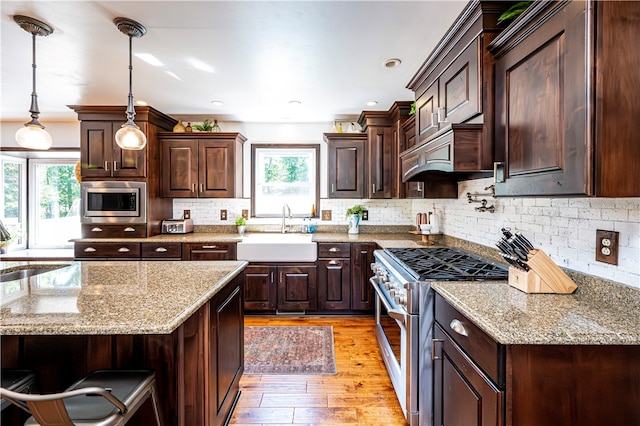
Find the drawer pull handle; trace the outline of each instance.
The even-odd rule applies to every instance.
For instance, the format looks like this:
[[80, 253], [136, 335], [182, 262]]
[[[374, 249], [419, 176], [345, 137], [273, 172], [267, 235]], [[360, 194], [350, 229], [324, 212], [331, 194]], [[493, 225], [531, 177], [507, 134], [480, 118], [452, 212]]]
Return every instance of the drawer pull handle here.
[[456, 319], [453, 319], [450, 324], [450, 328], [455, 332], [459, 334], [464, 336], [468, 336], [468, 334], [462, 322]]
[[117, 166], [117, 161], [114, 161], [113, 164], [113, 171], [116, 172], [118, 171]]
[[203, 245], [203, 249], [216, 249], [219, 247], [216, 245]]
[[333, 247], [328, 250], [328, 251], [332, 253], [340, 252], [341, 250], [342, 249], [335, 247]]
[[88, 247], [84, 249], [85, 254], [86, 253], [90, 253], [98, 251], [94, 248], [92, 247]]
[[432, 342], [431, 354], [432, 360], [439, 360], [443, 359], [442, 356], [438, 356], [436, 353], [436, 344], [438, 343], [442, 343], [445, 341], [441, 339], [433, 339]]
[[109, 171], [109, 165], [108, 161], [104, 161], [104, 167], [105, 171]]
[[339, 265], [340, 263], [341, 262], [334, 260], [332, 260], [327, 263], [330, 265]]
[[155, 252], [162, 253], [169, 251], [165, 248], [163, 247], [159, 247], [155, 249]]
[[124, 232], [135, 232], [136, 230], [135, 228], [131, 227], [126, 227], [125, 229], [124, 227]]
[[126, 247], [122, 247], [118, 249], [118, 252], [122, 253], [126, 253], [130, 251], [130, 249]]
[[102, 232], [103, 230], [103, 229], [99, 227], [95, 227], [91, 229], [91, 232]]
[[192, 191], [190, 192], [196, 192], [196, 183], [193, 183], [192, 186]]

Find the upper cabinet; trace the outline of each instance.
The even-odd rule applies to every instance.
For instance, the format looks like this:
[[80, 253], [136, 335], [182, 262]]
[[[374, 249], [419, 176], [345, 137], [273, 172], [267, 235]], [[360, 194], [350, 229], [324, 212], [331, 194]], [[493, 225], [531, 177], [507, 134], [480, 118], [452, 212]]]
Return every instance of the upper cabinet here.
[[489, 47], [495, 56], [496, 99], [495, 136], [497, 152], [495, 195], [590, 195], [610, 197], [640, 197], [640, 179], [634, 178], [640, 159], [637, 124], [640, 113], [640, 74], [637, 70], [640, 65], [640, 3], [623, 1], [589, 2], [581, 1], [536, 2]]
[[368, 184], [365, 192], [366, 198], [374, 199], [377, 198], [391, 198], [393, 185], [393, 166], [392, 149], [393, 145], [391, 127], [391, 118], [389, 113], [385, 111], [363, 111], [359, 117], [358, 122], [363, 130], [367, 135], [368, 147], [367, 151], [368, 169]]
[[[415, 92], [416, 104], [416, 145], [401, 153], [402, 181], [423, 180], [426, 186], [437, 185], [438, 181], [454, 180], [459, 176], [476, 172], [487, 172], [493, 169], [494, 154], [493, 135], [493, 56], [486, 51], [488, 46], [502, 29], [497, 24], [497, 18], [513, 3], [509, 2], [498, 2], [472, 1], [463, 11], [409, 83], [407, 87]], [[438, 176], [438, 172], [456, 172], [457, 174], [445, 178]], [[422, 176], [426, 172], [436, 172], [432, 175]]]
[[136, 107], [136, 117], [135, 122], [148, 138], [147, 146], [141, 150], [123, 150], [115, 143], [115, 134], [126, 120], [126, 106], [87, 106], [69, 105], [76, 112], [81, 123], [80, 147], [81, 151], [81, 175], [83, 179], [96, 180], [126, 178], [146, 178], [157, 172], [157, 166], [149, 163], [158, 157], [158, 144], [155, 136], [158, 131], [169, 130], [178, 122], [151, 107]]
[[242, 196], [243, 144], [247, 139], [239, 133], [213, 133], [197, 132], [195, 133], [160, 133], [159, 137], [162, 147], [162, 193], [164, 197], [179, 198], [233, 198]]
[[365, 173], [366, 161], [367, 135], [363, 133], [326, 133], [323, 138], [328, 145], [328, 178], [329, 182], [328, 195], [329, 198], [365, 198], [366, 171]]

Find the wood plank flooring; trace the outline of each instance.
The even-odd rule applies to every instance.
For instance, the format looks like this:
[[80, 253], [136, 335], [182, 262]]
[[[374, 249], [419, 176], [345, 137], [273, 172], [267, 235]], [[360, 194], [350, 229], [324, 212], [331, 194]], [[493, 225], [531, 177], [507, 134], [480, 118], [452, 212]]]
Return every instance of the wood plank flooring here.
[[335, 426], [376, 425], [393, 426], [406, 424], [404, 417], [378, 349], [375, 339], [373, 317], [245, 317], [245, 326], [272, 325], [276, 326], [295, 325], [333, 325], [337, 375], [244, 375], [240, 383], [242, 393], [230, 424], [235, 426], [258, 425], [328, 425]]

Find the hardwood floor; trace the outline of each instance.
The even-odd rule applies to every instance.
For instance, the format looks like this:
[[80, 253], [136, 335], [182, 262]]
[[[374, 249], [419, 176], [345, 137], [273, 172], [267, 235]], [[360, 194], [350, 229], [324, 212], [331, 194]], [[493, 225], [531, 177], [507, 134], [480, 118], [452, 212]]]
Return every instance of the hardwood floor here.
[[264, 325], [333, 325], [337, 375], [244, 375], [240, 383], [242, 393], [230, 424], [235, 426], [250, 425], [330, 425], [334, 426], [375, 425], [387, 426], [404, 425], [405, 421], [375, 341], [373, 317], [313, 317], [309, 318], [275, 317], [245, 317], [245, 325], [251, 326]]

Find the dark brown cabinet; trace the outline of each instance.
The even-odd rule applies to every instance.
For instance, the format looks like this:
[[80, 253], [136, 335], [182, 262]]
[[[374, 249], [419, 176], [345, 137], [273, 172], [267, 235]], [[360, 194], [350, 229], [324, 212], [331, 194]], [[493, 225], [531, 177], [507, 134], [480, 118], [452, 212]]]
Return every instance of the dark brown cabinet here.
[[640, 161], [640, 146], [637, 142], [637, 119], [640, 115], [640, 100], [637, 95], [640, 84], [640, 75], [635, 71], [640, 60], [638, 45], [640, 41], [640, 3], [622, 1], [600, 2], [571, 1], [567, 2], [536, 2], [522, 19], [512, 25], [494, 41], [490, 50], [495, 54], [496, 114], [495, 135], [498, 161], [495, 190], [497, 196], [588, 195], [612, 197], [640, 197], [640, 180], [629, 177]]
[[175, 260], [181, 260], [182, 256], [182, 244], [178, 242], [143, 242], [141, 245], [141, 258], [144, 260], [166, 260], [170, 259]]
[[[488, 46], [502, 29], [497, 23], [497, 18], [512, 4], [508, 2], [486, 1], [473, 1], [468, 4], [411, 80], [407, 87], [415, 92], [416, 102], [416, 145], [401, 154], [402, 164], [402, 181], [423, 181], [427, 198], [455, 198], [458, 192], [451, 194], [451, 183], [480, 172], [488, 176], [493, 169], [494, 155], [493, 131], [494, 119], [494, 97], [493, 56], [488, 51]], [[465, 138], [471, 134], [464, 129], [464, 125], [479, 126], [479, 130], [472, 140]], [[442, 185], [450, 185], [444, 189], [430, 188]], [[437, 195], [430, 195], [427, 191], [432, 191]]]
[[237, 280], [227, 286], [211, 300], [209, 327], [209, 347], [211, 355], [209, 358], [208, 375], [210, 382], [208, 390], [210, 418], [208, 424], [221, 425], [228, 423], [239, 394], [239, 382], [244, 370], [244, 316], [242, 296], [242, 280]]
[[254, 311], [275, 310], [277, 301], [277, 285], [275, 277], [278, 267], [265, 265], [247, 265], [245, 272], [244, 303], [245, 309]]
[[363, 111], [359, 117], [358, 122], [363, 130], [367, 135], [367, 153], [368, 183], [365, 190], [365, 198], [375, 199], [378, 198], [391, 198], [393, 190], [393, 167], [394, 160], [392, 156], [393, 150], [393, 144], [391, 126], [391, 117], [388, 111]]
[[134, 242], [76, 242], [74, 245], [74, 258], [88, 260], [139, 260], [141, 255], [141, 244]]
[[315, 264], [284, 265], [250, 264], [245, 269], [245, 278], [246, 282], [244, 302], [245, 309], [249, 311], [271, 311], [275, 310], [290, 311], [304, 311], [317, 309], [317, 268]]
[[354, 133], [329, 133], [324, 135], [324, 139], [328, 146], [328, 177], [329, 181], [328, 198], [365, 198], [365, 188], [367, 175], [366, 170], [366, 147], [367, 135]]
[[242, 145], [247, 138], [238, 133], [163, 133], [159, 135], [162, 145], [162, 193], [164, 197], [181, 198], [229, 198], [240, 197], [242, 193]]
[[82, 224], [81, 229], [83, 238], [133, 238], [146, 237], [147, 233], [147, 228], [146, 224], [132, 224], [116, 225], [94, 224]]
[[[399, 183], [401, 190], [405, 190], [403, 195], [401, 191], [401, 198], [424, 198], [424, 182], [408, 182], [402, 183], [402, 162], [400, 158], [400, 154], [398, 152], [398, 174], [397, 179]], [[404, 144], [401, 145], [399, 152], [402, 152], [415, 146], [417, 138], [416, 137], [416, 127], [415, 122], [416, 118], [415, 113], [403, 122], [401, 131], [403, 135]]]
[[319, 256], [318, 263], [318, 308], [320, 311], [343, 310], [349, 310], [351, 307], [351, 257], [350, 243], [318, 243], [318, 250]]
[[[640, 348], [636, 345], [581, 344], [577, 345], [525, 344], [504, 345], [497, 342], [436, 292], [435, 301], [435, 315], [436, 323], [432, 348], [423, 348], [432, 356], [434, 363], [434, 416], [436, 425], [460, 424], [467, 425], [517, 425], [521, 426], [554, 425], [560, 426], [617, 424], [640, 424], [640, 413], [637, 408], [637, 402], [640, 397], [640, 367], [637, 361], [640, 356]], [[542, 321], [533, 315], [530, 321]]]
[[373, 252], [378, 246], [374, 243], [352, 243], [351, 246], [351, 309], [355, 311], [373, 311], [374, 307], [374, 297], [373, 290], [369, 281], [371, 274], [370, 264], [374, 262]]
[[289, 310], [296, 311], [317, 309], [317, 269], [315, 265], [307, 265], [303, 266], [278, 266], [277, 271], [278, 282], [277, 287], [277, 309], [285, 311]]
[[207, 260], [236, 260], [236, 243], [230, 242], [210, 242], [206, 243], [182, 243], [182, 260], [186, 261]]

